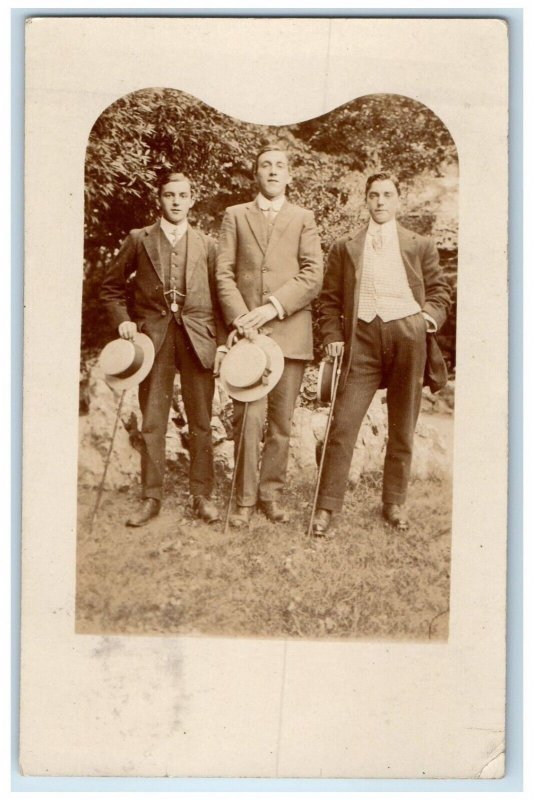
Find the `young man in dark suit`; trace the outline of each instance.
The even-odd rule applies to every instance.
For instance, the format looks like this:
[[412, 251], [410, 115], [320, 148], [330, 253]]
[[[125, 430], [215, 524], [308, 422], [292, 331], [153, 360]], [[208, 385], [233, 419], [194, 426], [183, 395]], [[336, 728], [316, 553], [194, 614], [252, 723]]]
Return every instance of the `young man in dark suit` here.
[[438, 251], [432, 240], [407, 230], [396, 222], [400, 201], [398, 185], [390, 174], [380, 173], [368, 177], [365, 192], [366, 202], [370, 215], [369, 224], [355, 235], [342, 238], [335, 242], [330, 252], [320, 301], [319, 322], [327, 355], [343, 355], [342, 370], [325, 457], [313, 527], [315, 535], [326, 535], [332, 513], [341, 509], [354, 448], [361, 424], [376, 391], [387, 386], [388, 434], [383, 483], [383, 516], [393, 526], [403, 530], [408, 529], [408, 521], [402, 507], [405, 502], [410, 471], [415, 427], [420, 407], [427, 350], [426, 335], [439, 329], [446, 319], [450, 298], [448, 285], [440, 268]]
[[[127, 236], [102, 285], [101, 297], [112, 323], [122, 338], [134, 340], [138, 331], [146, 334], [152, 339], [156, 353], [153, 368], [139, 388], [139, 402], [143, 418], [141, 460], [142, 506], [126, 523], [131, 526], [140, 526], [159, 513], [162, 498], [165, 461], [165, 438], [176, 370], [180, 372], [182, 396], [189, 426], [190, 473], [189, 477], [194, 513], [208, 523], [221, 518], [211, 498], [214, 482], [213, 452], [211, 432], [211, 417], [214, 388], [214, 373], [217, 369], [216, 348], [225, 341], [226, 332], [218, 307], [215, 284], [216, 247], [212, 239], [189, 225], [188, 214], [193, 202], [190, 179], [180, 172], [167, 171], [161, 175], [157, 188], [160, 219], [148, 227], [132, 230]], [[130, 317], [126, 301], [126, 286], [129, 278], [133, 284], [133, 304]]]

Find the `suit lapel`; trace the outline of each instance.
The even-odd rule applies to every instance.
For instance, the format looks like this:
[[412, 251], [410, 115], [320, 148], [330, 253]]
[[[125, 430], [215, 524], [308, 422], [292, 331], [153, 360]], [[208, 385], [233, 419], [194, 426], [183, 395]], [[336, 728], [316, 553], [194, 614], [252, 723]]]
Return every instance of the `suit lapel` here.
[[273, 249], [275, 248], [295, 212], [293, 207], [286, 199], [276, 216], [271, 235], [268, 241], [266, 251], [266, 255]]
[[265, 224], [261, 210], [258, 207], [254, 201], [245, 207], [245, 213], [247, 220], [254, 236], [261, 250], [265, 254], [267, 246], [267, 233]]
[[346, 244], [346, 248], [355, 269], [356, 278], [358, 281], [363, 265], [363, 255], [366, 235], [368, 226], [365, 226], [354, 238], [347, 241]]
[[399, 246], [409, 285], [412, 286], [417, 283], [418, 287], [422, 282], [422, 277], [414, 265], [414, 257], [417, 243], [417, 239], [415, 234], [397, 223]]
[[187, 237], [186, 272], [186, 292], [190, 291], [192, 287], [192, 282], [196, 264], [202, 252], [202, 243], [199, 234], [188, 224], [187, 233]]
[[163, 271], [161, 261], [159, 249], [159, 244], [160, 226], [158, 221], [151, 226], [145, 229], [145, 237], [143, 241], [146, 251], [153, 266], [161, 282], [164, 283]]

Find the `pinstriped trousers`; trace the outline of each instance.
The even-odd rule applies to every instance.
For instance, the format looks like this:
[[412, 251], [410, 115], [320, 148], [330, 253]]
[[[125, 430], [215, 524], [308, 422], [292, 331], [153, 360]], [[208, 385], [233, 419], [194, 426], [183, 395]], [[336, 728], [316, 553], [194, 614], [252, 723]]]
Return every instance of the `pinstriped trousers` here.
[[388, 433], [384, 470], [382, 500], [386, 503], [403, 504], [406, 499], [412, 456], [414, 432], [420, 408], [426, 355], [426, 322], [421, 312], [386, 323], [376, 316], [369, 324], [358, 319], [351, 362], [345, 384], [339, 391], [336, 399], [319, 492], [317, 507], [339, 512], [342, 506], [355, 445], [360, 427], [375, 393], [381, 387], [387, 387]]
[[212, 402], [214, 391], [214, 378], [211, 370], [202, 366], [184, 328], [171, 320], [163, 343], [155, 358], [153, 368], [139, 387], [139, 403], [143, 418], [142, 427], [141, 471], [143, 498], [162, 499], [165, 465], [165, 440], [169, 415], [172, 402], [173, 385], [176, 370], [180, 371], [182, 397], [189, 426], [190, 471], [189, 476], [190, 494], [210, 497], [214, 483], [213, 451], [211, 425]]
[[[258, 499], [262, 501], [273, 501], [279, 499], [284, 487], [289, 456], [291, 426], [294, 410], [304, 373], [306, 361], [286, 358], [283, 373], [278, 383], [266, 397], [249, 402], [240, 460], [237, 465], [236, 486], [236, 500], [238, 506], [254, 506]], [[233, 406], [233, 416], [235, 451], [237, 456], [237, 446], [243, 421], [245, 404], [234, 399]], [[266, 429], [263, 450], [261, 444], [265, 423]]]

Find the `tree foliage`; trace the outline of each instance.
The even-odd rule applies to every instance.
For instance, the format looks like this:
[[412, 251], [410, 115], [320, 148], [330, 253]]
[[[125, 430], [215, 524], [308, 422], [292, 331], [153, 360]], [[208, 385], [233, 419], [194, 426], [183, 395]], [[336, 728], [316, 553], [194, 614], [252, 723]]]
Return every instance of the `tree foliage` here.
[[364, 97], [340, 107], [320, 117], [293, 126], [294, 134], [304, 140], [312, 149], [337, 156], [344, 169], [368, 173], [380, 169], [393, 172], [401, 182], [410, 181], [417, 174], [427, 171], [440, 177], [444, 165], [457, 159], [456, 148], [448, 130], [439, 118], [424, 105], [408, 97], [388, 94], [378, 94]]
[[106, 109], [96, 122], [89, 138], [86, 160], [86, 240], [89, 251], [94, 247], [116, 248], [117, 243], [131, 228], [145, 225], [156, 212], [154, 189], [158, 171], [163, 167], [175, 167], [193, 177], [197, 203], [196, 214], [209, 230], [221, 207], [248, 197], [252, 178], [250, 167], [250, 153], [257, 145], [258, 135], [254, 127], [225, 116], [186, 94], [169, 89], [155, 89], [137, 92], [124, 97]]
[[[441, 175], [445, 166], [456, 161], [456, 150], [447, 129], [431, 110], [414, 100], [396, 95], [375, 95], [359, 98], [316, 119], [285, 127], [255, 125], [231, 118], [181, 91], [161, 88], [141, 90], [120, 98], [98, 117], [90, 134], [86, 154], [85, 177], [85, 256], [82, 343], [86, 347], [100, 347], [106, 335], [98, 294], [104, 270], [129, 229], [149, 224], [158, 215], [154, 187], [161, 167], [176, 168], [191, 176], [196, 200], [191, 221], [216, 237], [225, 207], [251, 199], [256, 191], [253, 176], [254, 155], [266, 137], [286, 139], [291, 155], [292, 184], [287, 191], [291, 200], [314, 211], [325, 251], [336, 238], [358, 227], [366, 217], [362, 201], [366, 175], [381, 168], [393, 171], [407, 188], [423, 174]], [[435, 203], [428, 202], [407, 208], [411, 226], [431, 232], [436, 218]]]

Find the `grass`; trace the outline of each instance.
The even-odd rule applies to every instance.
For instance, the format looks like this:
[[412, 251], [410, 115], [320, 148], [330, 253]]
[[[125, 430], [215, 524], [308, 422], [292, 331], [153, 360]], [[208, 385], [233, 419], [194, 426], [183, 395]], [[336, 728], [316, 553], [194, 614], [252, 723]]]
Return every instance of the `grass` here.
[[[305, 638], [355, 638], [431, 640], [447, 638], [449, 594], [451, 491], [448, 481], [413, 481], [409, 493], [410, 532], [401, 534], [385, 524], [380, 515], [380, 483], [376, 477], [368, 477], [347, 493], [344, 511], [334, 519], [335, 539], [327, 542], [305, 538], [313, 485], [290, 484], [284, 500], [291, 517], [289, 525], [275, 525], [256, 512], [249, 530], [222, 535], [222, 524], [208, 526], [193, 517], [187, 502], [185, 471], [176, 468], [167, 475], [166, 495], [160, 515], [142, 529], [125, 528], [124, 521], [139, 497], [136, 491], [104, 493], [92, 534], [87, 527], [96, 496], [95, 490], [80, 488], [77, 566], [76, 628], [78, 633], [157, 635], [195, 634]], [[227, 498], [228, 482], [221, 478], [221, 498]]]

